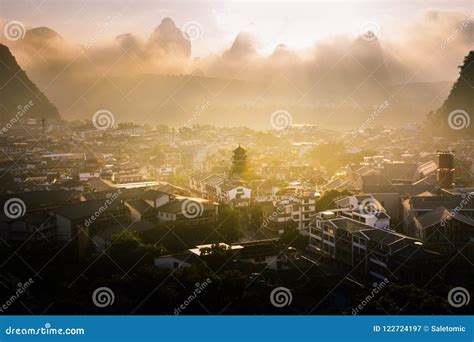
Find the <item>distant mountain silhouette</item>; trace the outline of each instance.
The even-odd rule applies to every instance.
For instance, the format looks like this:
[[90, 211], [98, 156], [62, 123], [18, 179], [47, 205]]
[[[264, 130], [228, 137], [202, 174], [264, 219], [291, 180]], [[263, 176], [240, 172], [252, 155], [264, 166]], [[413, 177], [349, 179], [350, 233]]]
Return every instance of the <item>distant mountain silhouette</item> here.
[[63, 39], [58, 33], [51, 29], [47, 27], [37, 27], [27, 31], [23, 40], [24, 44], [33, 46], [37, 49], [42, 48], [46, 43], [57, 40], [58, 41], [63, 41]]
[[389, 80], [389, 74], [385, 62], [384, 52], [377, 36], [370, 40], [363, 39], [361, 36], [353, 42], [351, 52], [352, 57], [362, 66], [364, 72], [361, 72], [364, 76], [369, 75], [379, 82], [383, 84], [387, 83]]
[[256, 41], [249, 33], [239, 33], [230, 47], [220, 55], [191, 59], [192, 40], [169, 18], [164, 18], [145, 42], [132, 33], [121, 34], [109, 45], [90, 39], [90, 46], [78, 47], [65, 40], [57, 32], [45, 27], [35, 28], [28, 31], [24, 39], [11, 46], [18, 60], [24, 61], [28, 75], [60, 110], [65, 120], [90, 119], [97, 110], [105, 108], [113, 112], [116, 121], [130, 121], [176, 125], [190, 124], [244, 125], [256, 128], [271, 128], [270, 117], [275, 110], [283, 109], [291, 112], [294, 123], [315, 123], [327, 128], [350, 129], [365, 126], [364, 122], [373, 115], [374, 108], [386, 101], [391, 103], [372, 124], [400, 124], [422, 121], [428, 111], [438, 108], [449, 92], [449, 82], [416, 82], [410, 68], [388, 51], [377, 37], [350, 39], [319, 45], [304, 58], [283, 44], [278, 45], [268, 58], [258, 55]]
[[470, 121], [474, 119], [474, 49], [465, 57], [463, 65], [459, 67], [460, 71], [459, 77], [453, 86], [450, 93], [444, 103], [436, 112], [429, 115], [428, 128], [437, 134], [446, 135], [463, 135], [467, 134], [473, 136], [474, 134], [474, 122]]
[[191, 53], [191, 44], [189, 40], [185, 39], [185, 35], [175, 24], [171, 18], [164, 18], [152, 33], [147, 43], [146, 49], [151, 53], [161, 55], [165, 55], [176, 54], [185, 57], [190, 57]]
[[[432, 107], [428, 106], [436, 94], [440, 94], [446, 87], [447, 83], [407, 84], [400, 90], [400, 86], [387, 87], [387, 91], [398, 94], [397, 102], [391, 101], [387, 94], [370, 86], [362, 87], [354, 97], [358, 102], [344, 101], [344, 94], [338, 97], [332, 93], [319, 87], [320, 93], [319, 97], [307, 96], [303, 97], [290, 82], [267, 83], [201, 76], [197, 73], [190, 75], [167, 75], [145, 74], [127, 77], [115, 77], [107, 79], [85, 78], [70, 82], [63, 73], [48, 89], [51, 98], [60, 108], [64, 108], [62, 115], [68, 120], [89, 119], [98, 109], [105, 108], [113, 113], [117, 122], [130, 121], [153, 124], [181, 125], [186, 124], [212, 124], [220, 126], [237, 126], [241, 125], [266, 129], [270, 128], [270, 117], [273, 112], [280, 109], [289, 110], [295, 123], [314, 123], [331, 128], [350, 128], [362, 124], [372, 114], [374, 104], [378, 105], [389, 99], [391, 105], [380, 115], [384, 123], [410, 122], [422, 119], [422, 115], [415, 116], [416, 113], [425, 113]], [[76, 101], [80, 94], [85, 101]], [[436, 103], [434, 109], [442, 103]]]
[[[23, 109], [24, 112], [22, 117], [53, 119], [59, 119], [58, 110], [28, 77], [18, 64], [15, 58], [12, 54], [7, 46], [0, 44], [0, 122], [4, 123], [11, 120], [16, 115], [18, 111]], [[28, 104], [28, 110], [24, 110]]]

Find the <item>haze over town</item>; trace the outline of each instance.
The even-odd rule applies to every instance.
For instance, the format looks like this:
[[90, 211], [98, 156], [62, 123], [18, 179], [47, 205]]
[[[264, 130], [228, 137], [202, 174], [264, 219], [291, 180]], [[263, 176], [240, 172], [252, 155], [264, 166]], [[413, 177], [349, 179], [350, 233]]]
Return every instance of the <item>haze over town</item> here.
[[2, 39], [31, 78], [56, 105], [62, 117], [69, 120], [89, 118], [97, 110], [105, 108], [113, 112], [117, 121], [126, 121], [132, 116], [136, 122], [179, 126], [185, 124], [200, 105], [207, 104], [207, 110], [200, 114], [199, 123], [219, 125], [240, 125], [263, 129], [271, 128], [268, 117], [274, 110], [285, 109], [291, 112], [294, 122], [316, 124], [331, 128], [354, 128], [361, 124], [375, 107], [388, 100], [393, 104], [383, 115], [385, 122], [400, 125], [406, 122], [422, 122], [430, 111], [437, 109], [447, 96], [465, 55], [472, 47], [473, 28], [472, 5], [468, 2], [453, 2], [448, 5], [435, 2], [375, 2], [368, 6], [363, 1], [337, 2], [227, 2], [150, 2], [87, 2], [65, 1], [59, 10], [54, 2], [46, 2], [37, 7], [29, 5], [29, 1], [3, 1], [1, 21], [18, 20], [25, 26], [24, 39], [14, 40]]
[[277, 2], [269, 1], [20, 1], [0, 1], [0, 206], [0, 312], [11, 314], [230, 314], [447, 315], [472, 314], [471, 294], [474, 283], [474, 125], [470, 123], [474, 109], [474, 15], [471, 1], [386, 1]]

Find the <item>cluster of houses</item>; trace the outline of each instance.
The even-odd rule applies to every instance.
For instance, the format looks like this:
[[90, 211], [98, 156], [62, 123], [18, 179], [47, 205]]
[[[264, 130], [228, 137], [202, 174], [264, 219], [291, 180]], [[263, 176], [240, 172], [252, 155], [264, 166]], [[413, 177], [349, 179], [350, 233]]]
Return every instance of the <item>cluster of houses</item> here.
[[441, 254], [430, 250], [425, 247], [422, 241], [396, 232], [390, 228], [390, 218], [377, 200], [370, 195], [363, 196], [347, 196], [337, 201], [337, 209], [320, 212], [314, 217], [314, 221], [309, 230], [309, 248], [350, 268], [353, 274], [363, 278], [369, 277], [375, 280], [380, 281], [396, 277], [411, 281], [418, 281], [424, 279], [430, 279], [437, 274], [444, 259]]
[[[46, 247], [60, 248], [67, 245], [70, 251], [80, 256], [85, 254], [91, 247], [100, 250], [112, 241], [112, 235], [125, 230], [134, 231], [141, 231], [153, 229], [157, 223], [180, 222], [191, 225], [199, 223], [210, 223], [215, 221], [218, 213], [218, 204], [201, 198], [196, 198], [184, 195], [184, 190], [167, 184], [163, 184], [152, 188], [120, 188], [112, 186], [100, 191], [83, 192], [74, 190], [40, 190], [0, 196], [0, 202], [5, 203], [11, 201], [24, 208], [22, 216], [15, 217], [9, 214], [7, 206], [2, 214], [0, 221], [0, 237], [12, 247], [19, 246], [32, 249]], [[95, 185], [99, 179], [92, 179], [88, 183], [88, 187]], [[108, 183], [101, 181], [102, 186]]]
[[300, 257], [300, 253], [294, 248], [285, 246], [277, 239], [266, 239], [230, 244], [222, 243], [199, 245], [179, 253], [161, 256], [155, 259], [155, 266], [159, 268], [168, 269], [172, 270], [206, 262], [206, 259], [216, 253], [223, 252], [228, 254], [226, 257], [236, 262], [250, 264], [263, 268], [267, 268], [273, 270], [279, 270], [291, 268], [291, 260], [295, 260]]
[[249, 207], [252, 197], [252, 189], [244, 182], [238, 179], [230, 179], [224, 174], [217, 174], [201, 172], [192, 174], [189, 178], [189, 188], [196, 194], [201, 197], [231, 205], [233, 207]]
[[[252, 137], [241, 129], [201, 130], [198, 137], [188, 132], [162, 131], [133, 127], [124, 127], [104, 132], [66, 126], [50, 130], [33, 124], [28, 128], [31, 138], [19, 126], [0, 138], [0, 149], [8, 157], [1, 160], [0, 204], [15, 201], [23, 209], [21, 215], [10, 215], [5, 208], [0, 217], [0, 238], [10, 246], [21, 246], [32, 249], [45, 244], [59, 248], [68, 245], [75, 254], [84, 255], [91, 248], [102, 250], [111, 240], [113, 235], [123, 230], [142, 231], [152, 229], [159, 223], [179, 222], [191, 225], [215, 222], [220, 205], [231, 206], [246, 218], [254, 207], [260, 208], [263, 215], [262, 227], [277, 239], [289, 227], [296, 228], [308, 242], [308, 254], [314, 253], [354, 269], [356, 273], [381, 280], [394, 274], [409, 279], [432, 277], [443, 258], [459, 254], [469, 260], [473, 259], [474, 223], [472, 165], [468, 157], [458, 158], [453, 152], [393, 154], [388, 146], [380, 150], [387, 155], [366, 156], [360, 164], [350, 164], [331, 180], [313, 166], [292, 161], [276, 163], [259, 160], [253, 162], [257, 176], [245, 181], [246, 150], [235, 144], [234, 137], [252, 146]], [[233, 242], [222, 247], [236, 253], [235, 259], [277, 269], [284, 268], [293, 252], [274, 240]], [[182, 253], [157, 259], [156, 266], [172, 268], [207, 257], [210, 246], [198, 246]], [[316, 127], [295, 127], [280, 134], [294, 140], [290, 150], [293, 155], [303, 157], [314, 144], [297, 142], [303, 136], [311, 140], [321, 132]], [[323, 211], [318, 208], [318, 200], [323, 192], [333, 189], [347, 189], [355, 194], [336, 199], [334, 207]], [[177, 186], [165, 181], [179, 175], [184, 169], [185, 181]], [[401, 146], [410, 144], [411, 138], [404, 135], [400, 141]], [[267, 147], [270, 154], [274, 147]]]
[[365, 158], [359, 168], [349, 167], [346, 185], [361, 194], [336, 199], [334, 209], [319, 212], [314, 216], [312, 224], [309, 229], [309, 248], [364, 274], [380, 280], [397, 276], [411, 281], [428, 280], [440, 275], [447, 260], [456, 261], [474, 260], [474, 187], [456, 187], [459, 178], [455, 176], [456, 165], [453, 152], [442, 152], [438, 153], [438, 162], [414, 163], [390, 163], [380, 157]]

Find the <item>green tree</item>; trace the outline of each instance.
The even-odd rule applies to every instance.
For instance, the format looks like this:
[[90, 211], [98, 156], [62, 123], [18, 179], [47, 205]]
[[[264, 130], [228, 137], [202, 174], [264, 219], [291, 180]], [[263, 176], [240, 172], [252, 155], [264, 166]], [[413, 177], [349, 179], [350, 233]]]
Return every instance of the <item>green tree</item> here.
[[413, 284], [403, 285], [394, 284], [389, 286], [378, 301], [379, 305], [391, 314], [437, 314], [449, 311], [446, 299], [437, 295], [426, 289], [420, 288]]
[[300, 233], [296, 227], [291, 227], [286, 229], [285, 229], [283, 234], [280, 237], [280, 242], [289, 247], [293, 247], [297, 248], [303, 251], [308, 244], [308, 237], [306, 237], [300, 234]]
[[219, 209], [219, 213], [218, 218], [217, 225], [216, 229], [220, 236], [227, 242], [233, 242], [237, 241], [243, 235], [239, 228], [240, 226], [240, 214], [238, 211], [227, 206], [223, 206], [223, 207]]
[[113, 236], [113, 243], [108, 250], [109, 256], [119, 265], [125, 270], [129, 270], [130, 268], [138, 263], [142, 264], [153, 263], [155, 257], [159, 256], [162, 252], [162, 248], [156, 246], [151, 244], [146, 244], [142, 242], [135, 232], [125, 231]]
[[249, 206], [250, 221], [251, 219], [251, 226], [254, 230], [258, 230], [261, 226], [263, 221], [263, 213], [262, 206], [253, 204]]
[[341, 197], [351, 195], [353, 194], [348, 190], [346, 189], [339, 190], [335, 189], [333, 190], [328, 190], [323, 193], [321, 197], [317, 200], [316, 204], [316, 208], [318, 212], [328, 210], [337, 208], [336, 207], [335, 200]]

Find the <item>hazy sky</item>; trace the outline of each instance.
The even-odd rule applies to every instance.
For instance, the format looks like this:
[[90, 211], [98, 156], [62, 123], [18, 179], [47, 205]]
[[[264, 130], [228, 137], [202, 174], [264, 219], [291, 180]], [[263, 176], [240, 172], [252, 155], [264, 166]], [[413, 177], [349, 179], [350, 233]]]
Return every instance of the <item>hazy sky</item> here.
[[251, 32], [259, 42], [258, 49], [263, 54], [270, 53], [278, 44], [283, 43], [293, 49], [302, 49], [313, 45], [315, 41], [344, 34], [356, 37], [364, 27], [376, 25], [375, 29], [381, 38], [392, 40], [415, 18], [428, 10], [474, 12], [474, 1], [357, 1], [221, 1], [217, 2], [205, 1], [196, 1], [107, 0], [0, 0], [0, 17], [3, 21], [16, 20], [23, 22], [27, 27], [48, 26], [71, 42], [84, 44], [100, 30], [104, 31], [99, 38], [106, 41], [120, 34], [131, 32], [146, 39], [164, 17], [171, 17], [179, 28], [189, 22], [197, 22], [201, 30], [199, 38], [193, 41], [192, 56], [205, 56], [213, 52], [221, 51], [229, 46], [240, 31]]
[[[101, 108], [107, 108], [117, 114], [117, 119], [129, 120], [130, 116], [158, 115], [160, 120], [170, 115], [183, 114], [180, 120], [186, 120], [197, 105], [208, 102], [211, 94], [223, 94], [215, 103], [215, 111], [208, 113], [207, 122], [223, 119], [223, 123], [234, 114], [234, 106], [262, 108], [268, 105], [287, 107], [301, 104], [305, 108], [320, 108], [319, 101], [329, 101], [342, 106], [341, 117], [354, 114], [351, 107], [370, 108], [394, 96], [393, 118], [421, 116], [439, 107], [459, 73], [458, 67], [474, 45], [474, 0], [412, 1], [225, 1], [75, 0], [0, 0], [0, 41], [9, 47], [19, 64], [60, 109], [65, 116], [72, 118], [85, 117]], [[199, 75], [182, 90], [179, 79], [160, 76]], [[301, 120], [305, 122], [314, 114], [297, 108]], [[56, 36], [46, 29], [25, 30], [44, 26], [56, 31], [63, 39]], [[236, 87], [228, 91], [229, 80], [238, 80]], [[257, 111], [245, 113], [250, 120]], [[221, 107], [230, 110], [222, 117]], [[357, 106], [346, 106], [352, 100]], [[371, 35], [363, 35], [372, 31], [378, 39]], [[156, 113], [163, 106], [163, 112]]]

